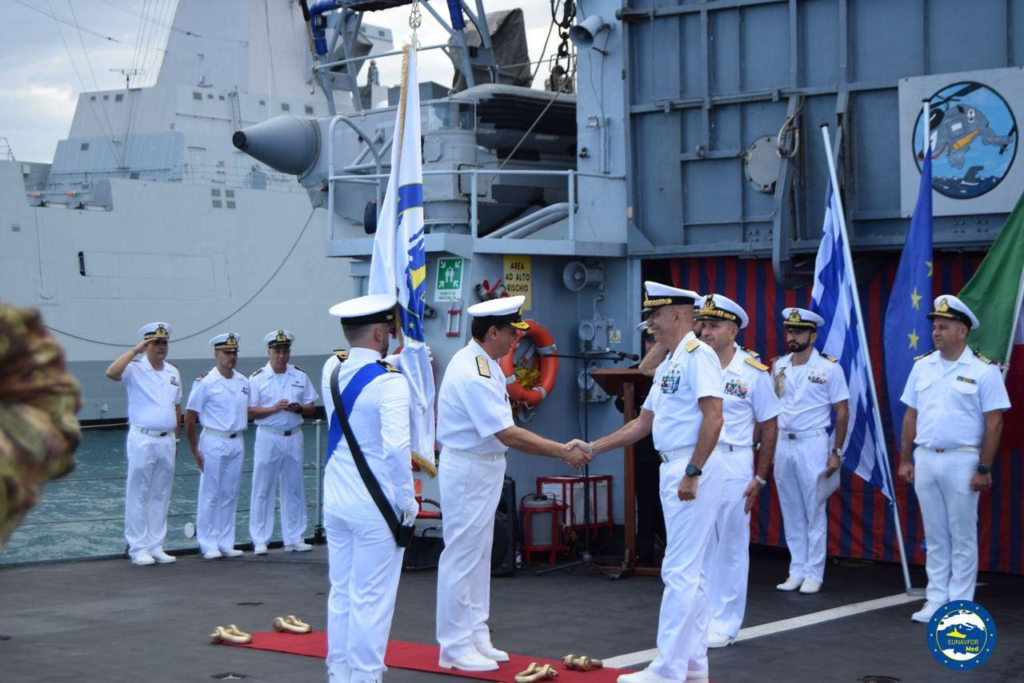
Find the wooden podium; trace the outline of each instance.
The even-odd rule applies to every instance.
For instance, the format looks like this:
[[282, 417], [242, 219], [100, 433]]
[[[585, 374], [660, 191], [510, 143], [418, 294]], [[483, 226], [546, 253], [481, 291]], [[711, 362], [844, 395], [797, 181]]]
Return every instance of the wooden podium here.
[[[595, 369], [590, 373], [600, 387], [608, 394], [622, 398], [624, 423], [628, 423], [638, 415], [641, 406], [637, 404], [637, 398], [640, 393], [649, 390], [653, 378], [644, 375], [637, 369]], [[624, 448], [623, 477], [625, 516], [625, 547], [627, 556], [622, 568], [622, 576], [632, 575], [660, 576], [660, 568], [636, 567], [636, 535], [634, 447], [631, 445]]]

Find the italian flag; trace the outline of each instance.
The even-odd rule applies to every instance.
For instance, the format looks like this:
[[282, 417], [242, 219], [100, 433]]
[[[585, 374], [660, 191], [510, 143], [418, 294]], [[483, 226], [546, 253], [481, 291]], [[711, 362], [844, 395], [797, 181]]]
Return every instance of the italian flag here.
[[1022, 195], [988, 254], [959, 296], [975, 313], [980, 322], [979, 329], [970, 333], [968, 344], [979, 353], [1000, 364], [1003, 368], [1012, 407], [1004, 416], [1004, 425], [1002, 449], [1024, 448], [1024, 317], [1021, 312], [1024, 289], [1024, 195]]

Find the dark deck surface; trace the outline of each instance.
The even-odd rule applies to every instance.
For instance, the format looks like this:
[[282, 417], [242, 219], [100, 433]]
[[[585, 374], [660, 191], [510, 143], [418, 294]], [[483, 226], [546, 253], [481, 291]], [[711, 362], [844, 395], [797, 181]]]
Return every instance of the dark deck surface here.
[[[294, 613], [321, 630], [325, 627], [327, 579], [325, 547], [306, 554], [272, 554], [209, 562], [190, 555], [169, 566], [133, 567], [126, 559], [0, 568], [0, 682], [124, 681], [209, 681], [226, 672], [246, 675], [245, 681], [326, 681], [324, 662], [313, 658], [209, 645], [207, 636], [214, 626], [234, 623], [246, 631], [270, 631], [273, 617]], [[1011, 575], [982, 574], [976, 599], [994, 615], [999, 641], [992, 659], [974, 672], [953, 672], [936, 663], [925, 647], [925, 626], [908, 620], [920, 601], [747, 640], [711, 653], [711, 678], [718, 682], [773, 681], [855, 682], [868, 675], [885, 675], [905, 681], [1024, 681], [1024, 579]], [[536, 578], [531, 570], [492, 582], [492, 625], [495, 645], [519, 654], [556, 658], [571, 652], [601, 659], [654, 648], [661, 584], [656, 578], [633, 578], [612, 582], [579, 571]], [[816, 596], [777, 593], [772, 587], [786, 576], [786, 558], [773, 551], [754, 552], [746, 628], [903, 592], [899, 566], [829, 564], [822, 593]], [[434, 643], [435, 571], [404, 573], [391, 637], [402, 640]], [[433, 683], [454, 678], [393, 669], [385, 675], [385, 681]], [[924, 585], [922, 570], [913, 571], [915, 585]]]

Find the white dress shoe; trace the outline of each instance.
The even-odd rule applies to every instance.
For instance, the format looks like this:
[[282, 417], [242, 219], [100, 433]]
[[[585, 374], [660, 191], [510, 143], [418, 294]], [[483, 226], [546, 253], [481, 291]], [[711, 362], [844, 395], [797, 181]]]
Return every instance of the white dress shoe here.
[[819, 592], [822, 586], [822, 582], [809, 578], [805, 578], [800, 588], [800, 593], [805, 594], [814, 594]]
[[474, 643], [474, 647], [479, 654], [495, 662], [506, 662], [510, 661], [508, 653], [494, 647], [490, 640], [482, 643]]
[[780, 591], [793, 591], [799, 589], [802, 585], [805, 579], [790, 576], [784, 583], [776, 585], [776, 589]]
[[728, 646], [735, 642], [735, 638], [721, 633], [713, 632], [709, 634], [707, 644], [708, 648], [723, 648]]
[[268, 551], [268, 547], [266, 543], [256, 544], [254, 551], [254, 555], [267, 555]]
[[287, 552], [307, 552], [312, 550], [313, 546], [304, 542], [298, 542], [300, 543], [285, 546], [284, 550]]
[[926, 601], [921, 610], [914, 613], [911, 618], [914, 622], [924, 623], [928, 624], [935, 613], [942, 605], [936, 602]]
[[701, 671], [688, 671], [685, 681], [688, 683], [707, 683], [710, 679], [708, 670], [703, 670]]
[[155, 564], [156, 561], [153, 556], [146, 552], [142, 552], [131, 558], [132, 563], [137, 566], [147, 566]]
[[203, 554], [203, 558], [207, 560], [219, 559], [223, 557], [222, 553], [218, 549], [213, 549]]
[[461, 657], [451, 659], [439, 658], [439, 668], [450, 669], [454, 668], [465, 671], [474, 671], [478, 672], [499, 670], [498, 664], [493, 660], [487, 658], [477, 652], [473, 652]]
[[244, 553], [240, 550], [232, 548], [220, 551], [224, 557], [232, 558], [242, 556]]
[[648, 668], [637, 672], [622, 675], [617, 678], [617, 683], [679, 683], [673, 679], [665, 678]]
[[176, 562], [176, 558], [172, 556], [165, 552], [161, 549], [151, 554], [153, 558], [157, 563], [164, 564], [171, 564]]

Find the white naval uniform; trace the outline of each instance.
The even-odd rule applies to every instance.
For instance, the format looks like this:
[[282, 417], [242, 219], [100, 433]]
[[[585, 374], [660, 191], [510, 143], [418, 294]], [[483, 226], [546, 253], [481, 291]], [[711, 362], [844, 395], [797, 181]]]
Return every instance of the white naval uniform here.
[[443, 536], [445, 545], [438, 568], [436, 627], [441, 659], [450, 661], [476, 652], [474, 645], [490, 642], [491, 638], [487, 622], [489, 617], [491, 561], [495, 517], [506, 472], [505, 447], [494, 435], [514, 425], [504, 374], [497, 361], [491, 359], [474, 339], [456, 353], [448, 365], [439, 391], [437, 437], [442, 446], [439, 467], [440, 505], [444, 517]]
[[[283, 542], [287, 546], [303, 543], [307, 522], [306, 502], [302, 469], [304, 452], [304, 442], [301, 427], [304, 420], [300, 414], [282, 410], [270, 416], [256, 420], [257, 432], [255, 441], [253, 479], [250, 509], [250, 534], [254, 545], [266, 544], [273, 533], [275, 514], [275, 494], [280, 482], [281, 520]], [[281, 399], [304, 405], [315, 401], [318, 395], [307, 374], [289, 363], [284, 373], [275, 373], [269, 362], [250, 377], [250, 407], [263, 408], [273, 407]]]
[[744, 511], [746, 500], [743, 494], [754, 476], [753, 439], [755, 423], [764, 422], [778, 416], [782, 408], [773, 386], [768, 368], [737, 345], [735, 355], [727, 367], [722, 369], [723, 407], [725, 430], [729, 436], [719, 440], [719, 463], [724, 482], [723, 502], [704, 558], [704, 570], [708, 577], [709, 608], [710, 620], [709, 632], [723, 634], [733, 638], [737, 636], [744, 618], [749, 568], [750, 515]]
[[[708, 604], [707, 579], [702, 566], [706, 548], [721, 506], [725, 480], [723, 475], [720, 449], [716, 447], [703, 467], [695, 501], [679, 501], [678, 488], [697, 442], [703, 416], [697, 401], [703, 397], [723, 398], [721, 365], [714, 351], [691, 332], [684, 337], [673, 351], [658, 367], [643, 409], [654, 413], [653, 438], [655, 447], [667, 461], [660, 466], [660, 494], [666, 522], [667, 545], [661, 573], [665, 587], [659, 617], [657, 644], [660, 654], [648, 668], [663, 677], [682, 681], [689, 671], [707, 671]], [[723, 425], [719, 439], [728, 442], [727, 428]]]
[[1007, 391], [997, 367], [979, 358], [967, 347], [957, 361], [943, 361], [939, 353], [933, 352], [916, 360], [900, 401], [918, 411], [914, 453], [915, 467], [914, 487], [923, 517], [926, 544], [927, 600], [941, 605], [953, 600], [973, 600], [978, 567], [977, 523], [979, 492], [971, 490], [970, 483], [978, 465], [984, 430], [984, 413], [995, 410], [1004, 411], [1011, 407]]
[[121, 382], [126, 388], [130, 428], [127, 437], [126, 447], [128, 463], [125, 504], [125, 537], [129, 547], [129, 556], [133, 558], [144, 553], [162, 552], [167, 526], [167, 516], [171, 497], [176, 453], [175, 428], [177, 424], [176, 406], [180, 405], [182, 396], [180, 375], [176, 367], [165, 361], [163, 369], [156, 371], [145, 355], [129, 363], [122, 374]]
[[813, 349], [807, 364], [792, 366], [792, 354], [776, 359], [771, 370], [776, 387], [781, 386], [782, 411], [778, 417], [779, 432], [774, 465], [774, 474], [783, 520], [786, 543], [791, 555], [789, 577], [823, 582], [827, 545], [827, 515], [825, 502], [818, 503], [816, 483], [818, 475], [827, 468], [830, 449], [830, 437], [828, 432], [833, 404], [850, 399], [847, 383], [840, 365]]
[[186, 408], [197, 413], [203, 429], [199, 441], [199, 449], [204, 459], [204, 467], [200, 479], [198, 496], [196, 530], [201, 553], [232, 550], [235, 543], [235, 521], [244, 452], [244, 434], [247, 424], [247, 410], [250, 392], [248, 378], [234, 370], [231, 379], [225, 378], [215, 367], [194, 381]]
[[[385, 670], [384, 657], [392, 621], [404, 550], [396, 544], [395, 538], [369, 493], [357, 469], [344, 435], [328, 460], [324, 476], [324, 513], [329, 551], [329, 572], [331, 588], [328, 604], [328, 666], [333, 670], [347, 666], [352, 670], [351, 683], [378, 680]], [[372, 380], [358, 396], [348, 417], [353, 432], [368, 463], [384, 494], [398, 514], [415, 504], [411, 462], [409, 412], [410, 393], [407, 379], [398, 372], [388, 372]], [[381, 360], [381, 355], [369, 349], [356, 347], [351, 350], [339, 373], [338, 384], [341, 395], [359, 368]], [[333, 356], [325, 365], [321, 386], [328, 425], [335, 413], [330, 388], [331, 372], [338, 362]]]

